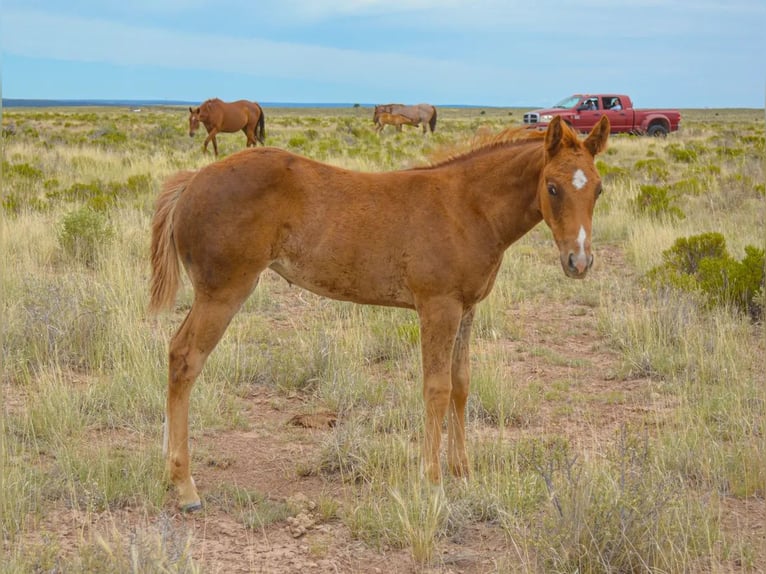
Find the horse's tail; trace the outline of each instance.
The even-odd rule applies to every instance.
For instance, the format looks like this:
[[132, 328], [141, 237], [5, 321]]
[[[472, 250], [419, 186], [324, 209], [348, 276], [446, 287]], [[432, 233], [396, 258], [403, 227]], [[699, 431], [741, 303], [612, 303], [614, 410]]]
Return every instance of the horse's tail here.
[[157, 200], [152, 223], [151, 252], [151, 272], [149, 312], [154, 314], [173, 305], [179, 285], [180, 275], [180, 267], [174, 238], [173, 217], [179, 196], [196, 172], [183, 171], [177, 173], [168, 179], [163, 186], [163, 190]]
[[433, 107], [433, 112], [430, 119], [429, 120], [429, 124], [431, 132], [432, 134], [435, 130], [437, 119], [437, 112], [436, 107]]
[[261, 106], [259, 106], [260, 114], [258, 121], [258, 124], [256, 132], [256, 137], [262, 145], [265, 145], [265, 117], [263, 109]]

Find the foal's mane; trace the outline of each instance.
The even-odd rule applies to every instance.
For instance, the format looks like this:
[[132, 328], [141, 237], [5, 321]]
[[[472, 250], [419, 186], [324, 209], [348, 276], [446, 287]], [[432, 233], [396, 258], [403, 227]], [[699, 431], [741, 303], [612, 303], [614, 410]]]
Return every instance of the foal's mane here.
[[430, 154], [431, 160], [429, 164], [415, 169], [426, 169], [441, 166], [452, 162], [475, 157], [488, 150], [503, 147], [511, 147], [540, 142], [544, 139], [545, 131], [541, 130], [534, 130], [524, 127], [509, 127], [498, 133], [493, 133], [488, 130], [480, 130], [469, 140], [462, 144], [441, 147]]

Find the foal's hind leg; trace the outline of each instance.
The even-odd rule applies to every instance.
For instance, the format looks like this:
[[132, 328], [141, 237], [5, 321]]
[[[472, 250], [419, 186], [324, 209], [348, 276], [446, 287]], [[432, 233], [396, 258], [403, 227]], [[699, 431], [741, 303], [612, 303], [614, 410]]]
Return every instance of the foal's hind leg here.
[[465, 446], [465, 408], [469, 392], [470, 378], [470, 366], [469, 345], [474, 312], [473, 308], [464, 314], [457, 335], [452, 358], [452, 382], [448, 426], [448, 463], [451, 473], [456, 476], [469, 476], [469, 466]]
[[196, 296], [190, 311], [171, 341], [169, 352], [169, 377], [167, 403], [167, 466], [171, 482], [178, 488], [179, 506], [186, 511], [196, 510], [202, 506], [190, 470], [188, 435], [189, 398], [192, 385], [202, 368], [207, 358], [220, 339], [232, 318], [253, 289], [240, 289], [238, 293], [227, 292], [225, 297], [215, 293]]

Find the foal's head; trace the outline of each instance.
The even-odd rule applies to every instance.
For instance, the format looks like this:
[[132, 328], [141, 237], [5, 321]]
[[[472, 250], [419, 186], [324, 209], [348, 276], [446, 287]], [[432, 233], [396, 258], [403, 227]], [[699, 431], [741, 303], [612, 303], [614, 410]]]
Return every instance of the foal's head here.
[[200, 120], [200, 107], [195, 108], [189, 107], [190, 116], [189, 117], [189, 136], [194, 136], [195, 133], [199, 126]]
[[556, 116], [550, 123], [545, 136], [545, 161], [538, 189], [538, 201], [543, 218], [552, 231], [556, 243], [560, 251], [561, 264], [566, 275], [573, 278], [583, 278], [594, 262], [591, 247], [592, 218], [595, 202], [601, 192], [601, 180], [594, 163], [594, 157], [605, 149], [611, 126], [604, 115], [585, 140], [580, 140], [572, 129]]

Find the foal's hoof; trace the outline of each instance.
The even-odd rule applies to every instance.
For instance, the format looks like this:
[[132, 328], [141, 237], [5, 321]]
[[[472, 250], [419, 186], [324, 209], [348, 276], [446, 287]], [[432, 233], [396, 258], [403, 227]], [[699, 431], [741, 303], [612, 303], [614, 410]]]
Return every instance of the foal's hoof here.
[[192, 513], [198, 511], [202, 509], [202, 504], [199, 500], [195, 502], [193, 502], [181, 505], [180, 508], [181, 512], [186, 513]]

